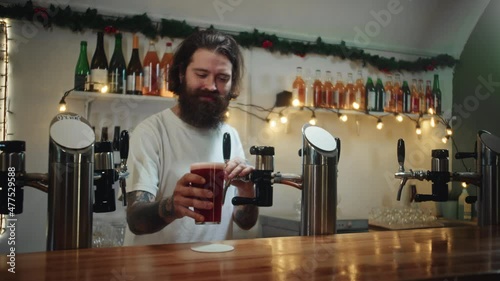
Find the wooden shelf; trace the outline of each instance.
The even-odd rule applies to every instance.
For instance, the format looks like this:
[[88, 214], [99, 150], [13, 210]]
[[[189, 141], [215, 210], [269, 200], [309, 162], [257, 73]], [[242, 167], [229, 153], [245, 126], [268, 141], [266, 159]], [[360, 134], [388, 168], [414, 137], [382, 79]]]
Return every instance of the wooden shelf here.
[[67, 99], [91, 101], [96, 100], [106, 101], [107, 100], [128, 100], [144, 102], [156, 102], [175, 103], [177, 99], [173, 98], [157, 96], [135, 95], [129, 95], [109, 93], [105, 93], [105, 94], [93, 92], [79, 91], [74, 91], [68, 95]]

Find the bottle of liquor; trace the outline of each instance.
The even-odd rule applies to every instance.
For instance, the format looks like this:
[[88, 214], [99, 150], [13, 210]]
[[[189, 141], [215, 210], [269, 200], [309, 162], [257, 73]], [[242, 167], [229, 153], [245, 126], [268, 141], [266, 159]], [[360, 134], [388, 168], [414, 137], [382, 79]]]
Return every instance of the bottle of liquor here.
[[366, 84], [365, 89], [366, 110], [371, 111], [378, 111], [377, 108], [377, 98], [375, 86], [372, 81], [371, 77], [368, 77]]
[[378, 78], [375, 86], [376, 94], [376, 110], [374, 110], [380, 112], [384, 111], [384, 106], [387, 94], [386, 94], [384, 85], [383, 84], [381, 79], [379, 78]]
[[418, 90], [417, 85], [417, 80], [415, 79], [412, 80], [411, 93], [411, 113], [418, 114], [420, 113], [420, 99]]
[[332, 107], [333, 103], [334, 94], [334, 90], [333, 81], [332, 83], [333, 78], [331, 72], [332, 71], [326, 71], [323, 94], [323, 102], [325, 107], [330, 108]]
[[84, 91], [88, 90], [88, 84], [90, 76], [90, 69], [87, 54], [87, 41], [81, 41], [80, 46], [80, 52], [78, 60], [75, 68], [74, 89], [77, 91]]
[[156, 50], [154, 41], [150, 41], [148, 50], [144, 58], [143, 63], [144, 82], [143, 87], [143, 95], [152, 95], [156, 96], [159, 95], [158, 81], [160, 67], [159, 64], [160, 64], [158, 55]]
[[344, 109], [351, 109], [353, 108], [352, 104], [355, 100], [355, 95], [353, 79], [352, 73], [348, 73], [347, 83], [346, 84], [344, 94], [344, 102], [341, 108]]
[[105, 91], [106, 87], [108, 87], [108, 63], [104, 48], [103, 36], [104, 38], [103, 32], [98, 32], [97, 37], [96, 49], [92, 58], [90, 67], [91, 71], [91, 90], [96, 92]]
[[127, 82], [126, 93], [133, 95], [142, 95], [143, 79], [143, 73], [142, 66], [139, 55], [139, 49], [138, 51], [139, 45], [138, 36], [134, 34], [133, 39], [133, 45], [132, 54], [129, 63], [127, 67]]
[[434, 108], [434, 98], [432, 92], [431, 85], [431, 81], [429, 80], [426, 81], [425, 98], [426, 107], [427, 111], [423, 113], [430, 113], [431, 109], [433, 112]]
[[334, 92], [333, 107], [339, 109], [343, 107], [345, 97], [344, 95], [345, 91], [345, 87], [342, 79], [342, 75], [341, 72], [337, 72], [337, 77], [336, 82], [334, 88]]
[[118, 32], [115, 36], [115, 44], [114, 51], [111, 58], [109, 66], [109, 92], [114, 93], [125, 94], [126, 78], [126, 65], [122, 49], [122, 34]]
[[392, 92], [392, 97], [393, 105], [392, 110], [393, 108], [393, 112], [402, 113], [403, 111], [403, 92], [401, 88], [401, 83], [400, 74], [396, 74], [395, 76], [395, 80]]
[[114, 128], [114, 132], [112, 145], [113, 149], [113, 158], [115, 166], [116, 167], [118, 167], [121, 161], [120, 156], [120, 126], [115, 126]]
[[299, 101], [297, 102], [299, 103], [295, 102], [296, 105], [301, 106], [305, 105], [305, 96], [306, 86], [305, 82], [302, 77], [302, 67], [297, 67], [296, 70], [296, 76], [294, 81], [292, 85], [292, 99]]
[[309, 107], [313, 107], [314, 106], [313, 87], [313, 83], [314, 81], [311, 72], [311, 70], [307, 68], [308, 69], [305, 69], [304, 81], [305, 83], [305, 100], [304, 105]]
[[403, 84], [401, 90], [402, 90], [403, 96], [403, 112], [406, 113], [410, 113], [411, 111], [411, 104], [412, 106], [411, 99], [411, 91], [409, 87], [408, 83], [405, 79], [403, 82]]
[[419, 99], [420, 104], [419, 105], [420, 113], [424, 114], [428, 111], [427, 110], [425, 99], [425, 95], [423, 81], [424, 80], [420, 79], [418, 81], [417, 88]]
[[434, 100], [434, 105], [436, 113], [436, 114], [440, 115], [442, 112], [442, 108], [441, 97], [442, 97], [440, 88], [439, 83], [439, 78], [438, 74], [435, 74], [434, 76], [433, 89], [432, 94], [433, 92]]
[[313, 95], [313, 106], [315, 107], [319, 107], [323, 106], [323, 97], [322, 99], [323, 93], [323, 84], [321, 81], [321, 70], [318, 69], [317, 71], [316, 69], [314, 81], [312, 85]]
[[360, 69], [358, 72], [356, 81], [354, 89], [355, 89], [355, 101], [359, 106], [359, 110], [363, 110], [362, 111], [366, 110], [365, 90], [364, 80], [363, 77], [362, 72]]
[[392, 93], [393, 89], [392, 80], [392, 75], [387, 75], [387, 79], [385, 84], [384, 87], [385, 94], [383, 102], [383, 111], [388, 112], [393, 112], [394, 107], [393, 106], [394, 101], [391, 99], [393, 99], [393, 95]]
[[160, 72], [161, 80], [159, 81], [160, 95], [164, 97], [173, 97], [173, 92], [169, 91], [168, 87], [169, 83], [169, 79], [168, 77], [170, 69], [170, 67], [172, 63], [173, 55], [172, 46], [172, 42], [167, 42], [166, 45], [166, 49], [164, 53], [160, 62]]

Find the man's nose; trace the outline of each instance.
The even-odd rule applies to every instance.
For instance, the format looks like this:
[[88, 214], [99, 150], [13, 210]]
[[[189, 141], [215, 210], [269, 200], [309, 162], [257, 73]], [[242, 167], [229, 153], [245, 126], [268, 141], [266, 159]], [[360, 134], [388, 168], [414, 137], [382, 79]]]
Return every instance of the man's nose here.
[[215, 82], [215, 78], [210, 76], [209, 76], [204, 80], [203, 87], [204, 89], [209, 91], [213, 91], [217, 90], [216, 84]]

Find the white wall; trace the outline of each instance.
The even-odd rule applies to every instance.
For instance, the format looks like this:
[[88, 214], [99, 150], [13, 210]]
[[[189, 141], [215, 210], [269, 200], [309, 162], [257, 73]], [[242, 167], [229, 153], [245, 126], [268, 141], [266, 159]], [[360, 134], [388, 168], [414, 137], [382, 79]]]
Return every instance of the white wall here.
[[[9, 108], [13, 113], [8, 115], [10, 139], [26, 140], [26, 168], [27, 172], [47, 172], [48, 152], [48, 127], [51, 120], [57, 113], [58, 103], [64, 91], [72, 88], [74, 69], [79, 51], [79, 41], [88, 40], [90, 59], [95, 47], [96, 33], [86, 32], [82, 34], [56, 28], [47, 31], [25, 22], [12, 22], [11, 32], [13, 39], [11, 50], [9, 81]], [[430, 149], [448, 147], [440, 142], [444, 129], [432, 131], [428, 129], [428, 122], [423, 123], [423, 136], [419, 140], [415, 135], [415, 124], [407, 120], [397, 125], [393, 118], [384, 118], [384, 128], [381, 132], [375, 129], [376, 119], [362, 115], [351, 115], [347, 123], [341, 123], [333, 113], [318, 112], [319, 125], [342, 140], [342, 153], [339, 165], [338, 193], [341, 200], [339, 207], [344, 216], [365, 218], [372, 207], [395, 205], [397, 183], [392, 174], [397, 170], [396, 151], [396, 142], [399, 137], [406, 139], [407, 157], [406, 168], [430, 169]], [[316, 56], [299, 57], [271, 54], [261, 49], [244, 50], [247, 69], [243, 92], [238, 101], [268, 107], [274, 104], [275, 94], [285, 89], [290, 90], [296, 67], [336, 71], [356, 73], [360, 66], [352, 62]], [[247, 148], [253, 145], [268, 145], [276, 147], [275, 167], [277, 171], [301, 174], [301, 159], [296, 155], [302, 141], [300, 133], [301, 127], [311, 117], [309, 112], [295, 112], [290, 115], [290, 124], [271, 129], [264, 122], [232, 109], [230, 123], [238, 129]], [[16, 235], [17, 252], [44, 251], [45, 246], [47, 195], [28, 187], [25, 190], [24, 213], [18, 216]], [[294, 202], [300, 197], [300, 192], [289, 187], [277, 185], [275, 189], [274, 206], [270, 208], [261, 208], [261, 213], [294, 213]], [[450, 108], [452, 101], [452, 69], [439, 70], [445, 108]], [[124, 121], [119, 118], [112, 121], [120, 123], [123, 129], [128, 125], [133, 126], [139, 119], [152, 112], [131, 110], [132, 121]], [[131, 52], [131, 34], [124, 34], [124, 49], [127, 62]], [[94, 123], [99, 122], [109, 114], [93, 112], [89, 119]], [[105, 43], [109, 60], [114, 43], [112, 37], [106, 36]], [[255, 228], [251, 232], [237, 233], [235, 237], [254, 237], [257, 232]], [[420, 192], [429, 193], [429, 184], [417, 183]], [[0, 238], [0, 252], [7, 252], [5, 236]], [[364, 76], [380, 74], [371, 68], [363, 68]], [[80, 103], [70, 101], [69, 110], [81, 110]], [[433, 73], [418, 73], [415, 78], [431, 79]], [[163, 53], [164, 39], [157, 45], [159, 53]], [[141, 37], [142, 55], [148, 42]], [[111, 214], [119, 218], [123, 214]], [[95, 124], [98, 132], [99, 124]]]

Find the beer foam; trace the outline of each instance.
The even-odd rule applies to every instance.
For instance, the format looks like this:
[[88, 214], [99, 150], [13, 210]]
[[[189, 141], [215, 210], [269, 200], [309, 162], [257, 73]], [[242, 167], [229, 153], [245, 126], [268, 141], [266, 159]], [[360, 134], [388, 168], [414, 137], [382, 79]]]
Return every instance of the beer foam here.
[[217, 162], [197, 162], [199, 163], [195, 163], [191, 164], [190, 169], [191, 171], [195, 170], [204, 169], [211, 169], [224, 170], [225, 166], [225, 163]]

